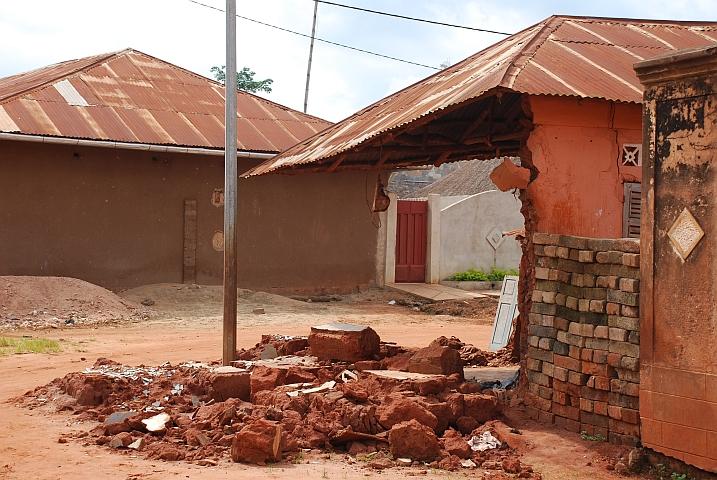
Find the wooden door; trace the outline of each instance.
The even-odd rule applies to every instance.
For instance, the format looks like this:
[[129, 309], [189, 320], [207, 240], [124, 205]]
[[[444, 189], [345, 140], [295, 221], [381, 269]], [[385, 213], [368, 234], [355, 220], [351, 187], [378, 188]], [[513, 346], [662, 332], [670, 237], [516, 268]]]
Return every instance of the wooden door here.
[[397, 225], [395, 282], [400, 283], [424, 283], [426, 267], [427, 215], [428, 201], [413, 201], [399, 200], [397, 204]]

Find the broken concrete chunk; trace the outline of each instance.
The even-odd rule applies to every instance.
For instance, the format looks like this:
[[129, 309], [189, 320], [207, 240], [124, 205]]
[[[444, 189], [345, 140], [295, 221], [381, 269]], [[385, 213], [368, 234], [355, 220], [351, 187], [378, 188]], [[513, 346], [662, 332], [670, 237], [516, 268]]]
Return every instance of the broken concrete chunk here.
[[278, 386], [286, 384], [286, 370], [282, 369], [263, 366], [256, 366], [251, 374], [250, 381], [251, 398], [253, 403], [256, 394], [261, 391], [268, 390], [272, 390]]
[[463, 364], [460, 356], [460, 352], [449, 347], [434, 343], [420, 350], [409, 359], [408, 372], [431, 374], [440, 374], [444, 375], [459, 374], [463, 379]]
[[324, 325], [312, 327], [308, 341], [312, 354], [322, 360], [335, 360], [353, 362], [364, 360], [370, 360], [380, 351], [380, 338], [374, 330], [367, 326], [336, 323], [332, 323]]
[[398, 466], [402, 466], [407, 467], [411, 466], [412, 462], [413, 461], [409, 458], [399, 458], [395, 461]]
[[271, 461], [276, 461], [281, 459], [281, 425], [275, 422], [263, 419], [259, 419], [244, 428], [239, 432], [235, 434], [231, 449], [231, 457], [234, 462], [253, 463]]
[[159, 414], [141, 421], [145, 426], [148, 432], [153, 433], [162, 433], [166, 431], [166, 426], [171, 420], [170, 416], [166, 413], [161, 413]]
[[229, 366], [225, 366], [214, 369], [208, 378], [213, 390], [211, 397], [216, 401], [225, 401], [231, 398], [238, 398], [245, 401], [249, 401], [250, 395], [250, 381], [251, 375], [247, 370]]
[[500, 447], [501, 443], [498, 439], [493, 436], [490, 431], [485, 431], [480, 437], [474, 436], [467, 442], [470, 446], [473, 451], [484, 451]]
[[412, 420], [394, 425], [389, 432], [389, 439], [390, 451], [394, 458], [410, 458], [421, 461], [432, 461], [441, 454], [441, 449], [439, 441], [432, 429], [420, 423], [413, 418]]
[[438, 423], [437, 417], [418, 403], [411, 400], [400, 394], [397, 393], [386, 396], [381, 404], [376, 410], [376, 417], [379, 423], [386, 429], [390, 429], [395, 425], [413, 419], [417, 420], [422, 424], [433, 430], [437, 427]]
[[122, 422], [127, 418], [133, 417], [133, 416], [137, 415], [137, 412], [131, 411], [124, 411], [120, 412], [115, 412], [110, 415], [104, 422], [105, 425], [107, 425], [115, 423]]

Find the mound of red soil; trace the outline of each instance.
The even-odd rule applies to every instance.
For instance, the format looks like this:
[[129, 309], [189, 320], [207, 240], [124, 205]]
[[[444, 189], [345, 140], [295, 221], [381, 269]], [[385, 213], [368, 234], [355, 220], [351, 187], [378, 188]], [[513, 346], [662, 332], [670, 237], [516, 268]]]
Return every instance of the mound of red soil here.
[[31, 329], [118, 322], [125, 320], [134, 320], [150, 318], [152, 311], [143, 306], [124, 299], [106, 289], [78, 279], [62, 277], [0, 276], [0, 329], [33, 328]]

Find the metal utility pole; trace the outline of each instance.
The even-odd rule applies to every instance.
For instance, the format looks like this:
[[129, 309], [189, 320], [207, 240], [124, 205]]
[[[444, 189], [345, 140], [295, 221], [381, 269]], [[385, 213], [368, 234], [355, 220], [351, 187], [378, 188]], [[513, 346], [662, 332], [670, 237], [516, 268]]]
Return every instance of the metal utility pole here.
[[315, 4], [311, 37], [310, 49], [308, 63], [307, 73], [305, 94], [304, 107], [304, 113], [307, 113], [308, 98], [309, 90], [310, 75], [312, 60], [317, 19], [318, 0], [314, 0]]
[[237, 137], [237, 109], [236, 46], [236, 0], [226, 0], [226, 60], [225, 83], [225, 191], [224, 214], [224, 270], [223, 293], [223, 365], [229, 365], [236, 357], [237, 309]]

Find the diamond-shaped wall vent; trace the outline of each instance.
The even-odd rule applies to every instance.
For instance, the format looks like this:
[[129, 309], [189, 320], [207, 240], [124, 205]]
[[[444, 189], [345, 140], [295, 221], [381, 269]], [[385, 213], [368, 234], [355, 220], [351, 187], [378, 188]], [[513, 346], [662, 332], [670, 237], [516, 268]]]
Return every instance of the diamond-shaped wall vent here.
[[704, 231], [691, 213], [685, 208], [668, 231], [668, 236], [682, 260], [685, 261], [692, 251], [704, 235]]
[[486, 237], [487, 240], [492, 247], [497, 250], [502, 243], [505, 239], [501, 230], [496, 227], [493, 227]]

